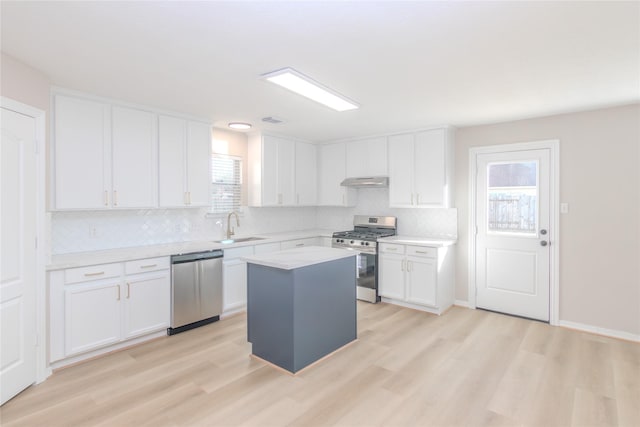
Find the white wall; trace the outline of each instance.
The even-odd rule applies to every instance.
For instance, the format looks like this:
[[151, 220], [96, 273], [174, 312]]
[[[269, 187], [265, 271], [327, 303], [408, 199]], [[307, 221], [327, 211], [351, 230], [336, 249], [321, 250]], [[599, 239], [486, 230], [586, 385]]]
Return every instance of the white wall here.
[[469, 147], [553, 139], [560, 140], [560, 200], [570, 204], [570, 212], [560, 216], [560, 320], [590, 326], [639, 335], [640, 329], [640, 104], [491, 125], [458, 129], [456, 136], [456, 205], [458, 209], [458, 234], [456, 281], [456, 299], [467, 300], [468, 286], [468, 159]]

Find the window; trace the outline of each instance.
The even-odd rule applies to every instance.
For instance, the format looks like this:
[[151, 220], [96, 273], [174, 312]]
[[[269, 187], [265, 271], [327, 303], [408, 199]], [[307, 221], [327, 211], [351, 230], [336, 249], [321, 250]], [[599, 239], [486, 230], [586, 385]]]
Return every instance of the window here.
[[211, 204], [211, 213], [226, 213], [239, 210], [241, 201], [242, 175], [242, 158], [223, 154], [212, 153], [211, 160], [212, 185]]
[[488, 179], [488, 230], [492, 232], [499, 232], [535, 234], [537, 229], [537, 183], [538, 167], [537, 162], [519, 162], [517, 163], [493, 163], [488, 165], [487, 175]]

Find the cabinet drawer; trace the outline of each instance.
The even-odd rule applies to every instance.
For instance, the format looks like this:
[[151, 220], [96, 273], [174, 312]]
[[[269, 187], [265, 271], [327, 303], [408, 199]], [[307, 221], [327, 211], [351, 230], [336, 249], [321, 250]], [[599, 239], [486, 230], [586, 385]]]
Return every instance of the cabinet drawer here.
[[114, 277], [120, 276], [121, 272], [121, 263], [114, 263], [110, 264], [106, 264], [75, 268], [65, 270], [65, 284], [75, 283]]
[[280, 242], [275, 242], [277, 243], [271, 243], [256, 245], [254, 251], [256, 255], [267, 253], [270, 253], [280, 251], [281, 247]]
[[304, 239], [300, 239], [285, 241], [281, 243], [282, 250], [297, 248], [309, 246], [314, 246], [318, 245], [318, 240], [315, 238], [306, 238]]
[[380, 251], [380, 252], [384, 253], [399, 254], [404, 254], [405, 252], [405, 246], [400, 244], [385, 243], [381, 243], [379, 247]]
[[437, 258], [437, 249], [431, 247], [411, 246], [407, 246], [406, 251], [407, 255], [410, 255], [422, 257]]
[[125, 263], [125, 272], [127, 275], [154, 271], [160, 270], [169, 269], [170, 265], [170, 257], [156, 257], [158, 258], [153, 258], [131, 261]]
[[236, 258], [253, 255], [254, 253], [254, 246], [245, 246], [247, 247], [242, 247], [226, 249], [223, 250], [224, 254], [224, 259], [225, 261]]

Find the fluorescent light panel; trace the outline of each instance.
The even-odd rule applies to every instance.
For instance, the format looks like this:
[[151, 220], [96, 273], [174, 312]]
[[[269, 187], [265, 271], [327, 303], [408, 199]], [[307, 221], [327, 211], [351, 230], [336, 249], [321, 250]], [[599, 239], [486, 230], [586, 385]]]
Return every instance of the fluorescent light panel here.
[[268, 81], [283, 87], [291, 91], [329, 107], [337, 111], [345, 111], [360, 108], [357, 104], [340, 95], [310, 78], [290, 68], [280, 70], [265, 74], [262, 77]]

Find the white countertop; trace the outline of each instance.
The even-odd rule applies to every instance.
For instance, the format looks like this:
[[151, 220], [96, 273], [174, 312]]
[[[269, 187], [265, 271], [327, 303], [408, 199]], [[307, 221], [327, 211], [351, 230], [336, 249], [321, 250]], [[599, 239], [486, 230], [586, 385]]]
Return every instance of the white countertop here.
[[261, 265], [285, 270], [289, 270], [341, 259], [355, 256], [360, 252], [349, 250], [315, 246], [309, 246], [264, 254], [249, 256], [240, 258], [248, 263]]
[[389, 243], [406, 244], [419, 246], [432, 247], [441, 247], [453, 245], [456, 243], [456, 240], [450, 239], [442, 239], [429, 237], [407, 236], [399, 235], [391, 236], [378, 239], [378, 242], [385, 243]]
[[[258, 234], [252, 236], [265, 238], [264, 239], [230, 244], [224, 244], [213, 241], [194, 241], [121, 248], [105, 250], [53, 255], [50, 263], [46, 266], [47, 271], [56, 270], [116, 262], [123, 262], [132, 260], [186, 253], [196, 252], [215, 249], [226, 249], [272, 243], [311, 237], [331, 237], [333, 232], [329, 230], [314, 229], [312, 230], [301, 230], [286, 232]], [[238, 239], [244, 236], [233, 236]]]

